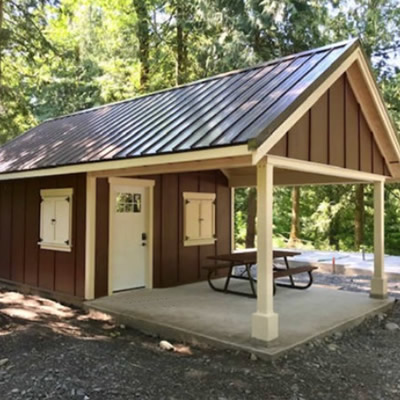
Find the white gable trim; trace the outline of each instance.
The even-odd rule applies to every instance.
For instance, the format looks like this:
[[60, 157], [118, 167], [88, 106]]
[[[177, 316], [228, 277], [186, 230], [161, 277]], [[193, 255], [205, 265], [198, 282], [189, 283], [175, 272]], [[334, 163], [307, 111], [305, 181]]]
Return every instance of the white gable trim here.
[[[385, 132], [391, 143], [397, 160], [400, 160], [400, 147], [394, 129], [387, 111], [376, 86], [374, 78], [371, 73], [364, 55], [361, 49], [357, 48], [354, 52], [350, 54], [336, 70], [325, 80], [321, 84], [317, 89], [313, 91], [300, 107], [294, 112], [270, 135], [268, 139], [257, 148], [253, 153], [253, 166], [262, 160], [273, 147], [300, 119], [341, 76], [357, 63], [360, 67], [362, 71], [365, 84], [372, 95], [379, 114], [384, 124]], [[385, 151], [385, 147], [382, 143], [382, 136], [378, 137], [375, 131], [375, 139], [379, 147], [386, 160], [391, 173], [395, 175], [396, 171], [390, 163], [393, 159], [388, 159], [388, 151]], [[352, 84], [350, 77], [349, 78], [350, 83], [358, 101], [362, 107], [365, 100], [359, 94], [357, 97], [358, 88]], [[368, 112], [363, 106], [362, 108], [366, 118], [371, 128], [376, 131], [376, 126], [372, 125], [372, 121], [367, 118]]]
[[[347, 76], [356, 98], [360, 105], [366, 120], [374, 134], [374, 137], [379, 149], [384, 156], [386, 160], [389, 170], [393, 176], [400, 176], [399, 164], [395, 165], [391, 164], [392, 160], [396, 162], [400, 160], [400, 145], [390, 117], [387, 110], [375, 81], [375, 77], [372, 75], [366, 59], [361, 50], [358, 50], [360, 54], [355, 63], [351, 66], [347, 72]], [[378, 114], [378, 118], [375, 117], [371, 111], [371, 107], [375, 108]]]
[[273, 147], [301, 118], [319, 99], [343, 74], [357, 58], [357, 53], [353, 52], [349, 56], [333, 73], [324, 80], [318, 88], [311, 93], [309, 97], [305, 100], [301, 106], [295, 110], [268, 138], [265, 142], [260, 145], [253, 153], [253, 164], [255, 165], [259, 163]]

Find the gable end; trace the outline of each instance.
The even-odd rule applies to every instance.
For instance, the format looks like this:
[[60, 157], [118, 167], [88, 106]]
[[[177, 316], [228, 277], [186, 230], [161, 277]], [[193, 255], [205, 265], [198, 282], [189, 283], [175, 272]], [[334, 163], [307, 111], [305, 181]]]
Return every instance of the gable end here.
[[391, 176], [385, 159], [376, 142], [374, 134], [368, 124], [346, 75], [344, 73], [278, 142], [267, 154], [314, 162], [377, 174]]

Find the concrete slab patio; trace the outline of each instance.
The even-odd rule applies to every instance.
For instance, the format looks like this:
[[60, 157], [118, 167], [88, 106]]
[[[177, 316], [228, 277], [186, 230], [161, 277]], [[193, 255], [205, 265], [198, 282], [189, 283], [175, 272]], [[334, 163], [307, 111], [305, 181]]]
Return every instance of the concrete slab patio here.
[[[164, 338], [194, 343], [205, 343], [248, 351], [265, 358], [275, 357], [312, 339], [358, 324], [366, 317], [382, 311], [392, 306], [393, 300], [374, 300], [365, 294], [340, 291], [330, 288], [314, 286], [306, 291], [278, 288], [274, 303], [275, 309], [279, 314], [280, 338], [268, 344], [251, 339], [251, 315], [256, 309], [256, 300], [230, 294], [217, 293], [211, 290], [205, 282], [164, 289], [140, 289], [121, 293], [87, 302], [85, 306], [113, 315], [120, 322], [148, 333], [157, 334]], [[238, 285], [244, 285], [244, 282], [234, 282]]]

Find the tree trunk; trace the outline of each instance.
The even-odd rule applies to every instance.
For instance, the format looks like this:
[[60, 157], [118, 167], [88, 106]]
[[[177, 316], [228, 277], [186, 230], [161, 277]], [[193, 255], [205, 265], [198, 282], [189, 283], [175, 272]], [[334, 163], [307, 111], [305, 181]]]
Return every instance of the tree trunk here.
[[[0, 0], [0, 33], [1, 37], [0, 42], [0, 95], [2, 95], [2, 62], [3, 46], [3, 25], [4, 5], [4, 1], [2, 0]], [[0, 101], [2, 101], [2, 97], [4, 96], [1, 96]]]
[[250, 188], [248, 193], [247, 216], [247, 221], [246, 238], [245, 243], [247, 248], [255, 248], [256, 221], [256, 213], [257, 209], [256, 198], [257, 195], [256, 188]]
[[186, 82], [187, 64], [187, 47], [186, 42], [185, 23], [187, 16], [187, 11], [182, 3], [182, 0], [177, 0], [176, 3], [175, 13], [176, 17], [176, 84], [178, 85], [182, 84]]
[[292, 208], [291, 227], [288, 246], [295, 247], [299, 241], [300, 231], [300, 217], [299, 213], [300, 203], [300, 187], [293, 187], [292, 192]]
[[136, 32], [139, 43], [140, 76], [140, 90], [145, 91], [148, 86], [149, 75], [150, 69], [149, 56], [150, 38], [149, 17], [147, 5], [146, 0], [134, 0], [133, 4], [138, 20], [136, 28]]
[[356, 250], [360, 250], [360, 248], [364, 241], [364, 184], [360, 184], [356, 185], [355, 196], [355, 216], [354, 220], [355, 228], [355, 246]]
[[339, 241], [337, 236], [338, 226], [338, 220], [336, 216], [337, 215], [333, 216], [332, 215], [331, 213], [331, 218], [329, 226], [328, 235], [329, 245], [335, 249], [337, 251], [339, 251]]

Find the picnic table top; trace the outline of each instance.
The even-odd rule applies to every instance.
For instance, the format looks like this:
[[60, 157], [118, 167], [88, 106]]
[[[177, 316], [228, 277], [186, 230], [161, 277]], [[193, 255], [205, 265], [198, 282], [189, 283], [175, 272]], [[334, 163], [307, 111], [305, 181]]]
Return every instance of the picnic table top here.
[[[242, 252], [238, 252], [213, 256], [209, 256], [208, 259], [220, 261], [225, 261], [243, 263], [249, 262], [256, 263], [257, 259], [257, 251], [246, 251]], [[273, 259], [279, 258], [283, 258], [296, 256], [302, 253], [298, 251], [286, 250], [273, 250]]]

